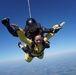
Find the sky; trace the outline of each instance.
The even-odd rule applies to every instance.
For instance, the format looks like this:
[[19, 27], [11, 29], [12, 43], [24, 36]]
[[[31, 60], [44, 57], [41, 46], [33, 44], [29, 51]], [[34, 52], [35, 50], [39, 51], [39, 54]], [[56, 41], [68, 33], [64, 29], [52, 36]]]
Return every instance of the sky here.
[[[65, 23], [65, 24], [62, 29], [49, 40], [50, 42], [50, 48], [45, 50], [45, 56], [53, 54], [61, 53], [72, 52], [76, 52], [76, 1], [74, 0], [30, 0], [31, 15], [32, 17], [33, 18], [39, 23], [43, 26], [47, 28], [51, 28], [53, 25], [58, 24], [59, 24], [64, 21]], [[17, 37], [15, 37], [10, 34], [7, 29], [1, 22], [2, 19], [6, 17], [9, 17], [10, 19], [10, 23], [13, 24], [13, 23], [16, 24], [23, 29], [24, 29], [25, 25], [26, 25], [26, 21], [29, 17], [28, 4], [27, 0], [0, 0], [0, 35], [1, 33], [0, 38], [0, 60], [1, 58], [0, 62], [12, 61], [15, 60], [24, 59], [24, 54], [25, 54], [18, 46], [18, 42], [21, 40]], [[24, 44], [23, 42], [22, 44]]]

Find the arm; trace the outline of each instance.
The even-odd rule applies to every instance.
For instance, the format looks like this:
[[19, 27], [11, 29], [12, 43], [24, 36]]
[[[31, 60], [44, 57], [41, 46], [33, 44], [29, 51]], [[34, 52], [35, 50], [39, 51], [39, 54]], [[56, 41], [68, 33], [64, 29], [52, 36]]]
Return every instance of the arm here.
[[[63, 22], [59, 25], [54, 25], [52, 28], [57, 30], [58, 28], [58, 32], [60, 30], [65, 23], [66, 22]], [[49, 33], [44, 37], [44, 41], [48, 41], [51, 37], [53, 37], [55, 33], [53, 32], [54, 33]]]
[[43, 33], [49, 33], [53, 31], [53, 28], [47, 29], [49, 28], [42, 27], [41, 26]]
[[49, 33], [44, 37], [44, 41], [47, 42], [50, 38], [54, 36], [54, 33]]
[[54, 33], [52, 32], [56, 33], [60, 30], [65, 23], [66, 22], [62, 22], [62, 23], [58, 25], [59, 24], [54, 25], [52, 28], [48, 29], [44, 27], [41, 27], [43, 31], [43, 33]]
[[31, 46], [32, 42], [32, 41], [25, 36], [25, 34], [24, 30], [23, 30], [16, 25], [14, 24], [11, 25], [16, 29], [18, 36], [20, 39], [22, 41], [28, 45], [29, 46]]
[[29, 46], [30, 45], [31, 47], [31, 43], [32, 41], [25, 36], [25, 33], [20, 27], [18, 31], [17, 29], [17, 33], [21, 41], [22, 41], [28, 45]]

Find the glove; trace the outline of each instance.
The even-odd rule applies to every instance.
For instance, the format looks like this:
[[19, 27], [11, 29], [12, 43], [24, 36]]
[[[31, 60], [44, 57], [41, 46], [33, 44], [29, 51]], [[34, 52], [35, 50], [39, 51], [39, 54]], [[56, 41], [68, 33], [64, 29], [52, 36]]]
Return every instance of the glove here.
[[54, 33], [56, 33], [62, 28], [60, 27], [61, 28], [56, 28], [54, 31]]
[[20, 47], [21, 42], [18, 42], [18, 46]]
[[59, 25], [55, 25], [54, 27], [53, 25], [52, 31], [53, 33], [57, 33], [62, 27]]
[[2, 20], [2, 24], [6, 26], [7, 28], [10, 24], [10, 19], [9, 18], [5, 18]]

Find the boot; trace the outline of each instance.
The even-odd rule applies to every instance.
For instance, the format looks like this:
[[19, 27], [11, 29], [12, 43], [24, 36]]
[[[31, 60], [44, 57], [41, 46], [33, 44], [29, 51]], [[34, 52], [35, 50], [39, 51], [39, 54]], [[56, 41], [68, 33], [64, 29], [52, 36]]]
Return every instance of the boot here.
[[7, 27], [10, 25], [10, 19], [9, 18], [5, 18], [2, 20], [2, 24]]

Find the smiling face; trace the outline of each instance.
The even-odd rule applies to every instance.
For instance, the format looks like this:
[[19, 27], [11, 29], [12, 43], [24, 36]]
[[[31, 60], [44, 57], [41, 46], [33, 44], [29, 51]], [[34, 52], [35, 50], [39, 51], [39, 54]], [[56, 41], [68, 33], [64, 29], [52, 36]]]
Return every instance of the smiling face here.
[[41, 35], [37, 35], [34, 40], [35, 43], [37, 43], [35, 44], [39, 46], [42, 45], [42, 41], [43, 39]]

